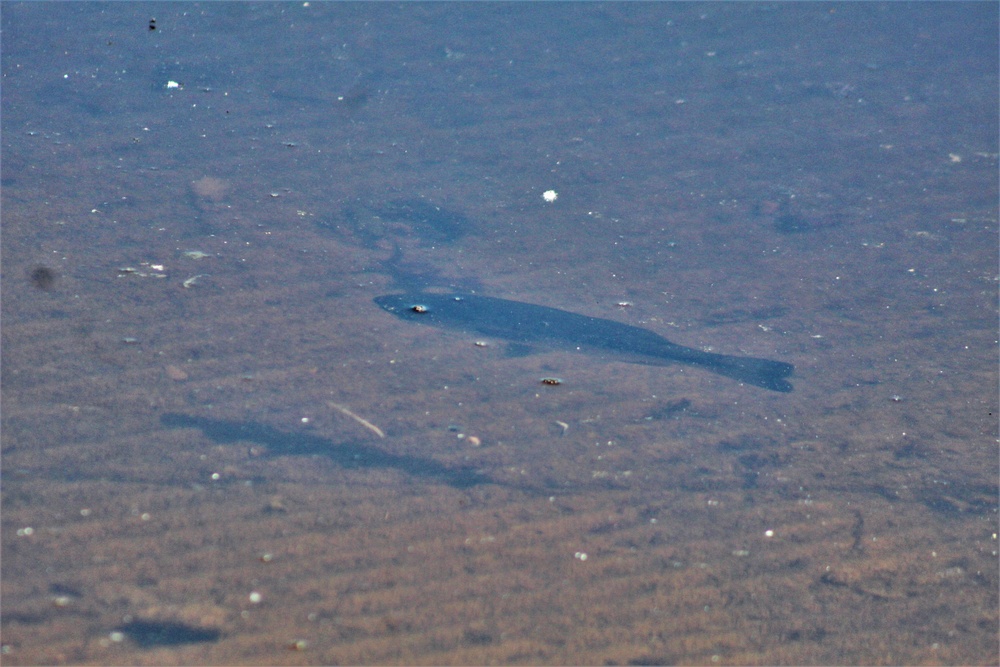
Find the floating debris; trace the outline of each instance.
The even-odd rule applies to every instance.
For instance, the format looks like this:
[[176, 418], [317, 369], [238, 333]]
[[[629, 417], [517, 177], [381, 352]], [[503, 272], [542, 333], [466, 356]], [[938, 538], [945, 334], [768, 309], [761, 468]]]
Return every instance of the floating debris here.
[[159, 278], [166, 278], [165, 265], [161, 264], [153, 264], [149, 262], [140, 262], [139, 268], [131, 266], [122, 266], [117, 269], [119, 277], [130, 275], [146, 278], [148, 277]]
[[553, 386], [557, 386], [563, 384], [563, 380], [559, 378], [553, 377], [544, 377], [539, 381], [544, 385]]

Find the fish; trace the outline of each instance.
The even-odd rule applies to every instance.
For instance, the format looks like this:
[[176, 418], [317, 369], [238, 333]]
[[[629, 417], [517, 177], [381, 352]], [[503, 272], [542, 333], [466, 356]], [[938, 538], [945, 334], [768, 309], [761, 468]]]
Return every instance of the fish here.
[[503, 340], [522, 346], [533, 346], [610, 356], [614, 359], [650, 365], [684, 364], [710, 371], [746, 384], [778, 392], [792, 392], [793, 386], [787, 379], [794, 371], [793, 364], [768, 359], [711, 353], [677, 344], [650, 330], [611, 320], [529, 303], [473, 294], [442, 294], [420, 292], [380, 295], [373, 301], [384, 310], [405, 320]]

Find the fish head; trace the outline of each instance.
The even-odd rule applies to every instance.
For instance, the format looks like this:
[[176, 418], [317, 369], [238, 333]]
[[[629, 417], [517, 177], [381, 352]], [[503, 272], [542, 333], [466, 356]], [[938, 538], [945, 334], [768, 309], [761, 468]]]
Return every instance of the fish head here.
[[412, 293], [410, 294], [392, 294], [375, 297], [373, 301], [383, 309], [401, 318], [427, 321], [436, 320], [442, 309], [452, 304], [460, 302], [461, 297], [453, 295], [440, 295], [432, 294]]

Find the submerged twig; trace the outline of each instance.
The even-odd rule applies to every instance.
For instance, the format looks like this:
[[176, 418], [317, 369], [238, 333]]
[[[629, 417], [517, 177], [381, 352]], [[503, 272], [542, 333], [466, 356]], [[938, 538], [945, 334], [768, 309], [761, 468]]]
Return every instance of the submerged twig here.
[[373, 432], [381, 438], [385, 438], [385, 433], [377, 426], [348, 409], [347, 407], [328, 401], [327, 403], [330, 407], [335, 409], [345, 415], [350, 417], [365, 427]]

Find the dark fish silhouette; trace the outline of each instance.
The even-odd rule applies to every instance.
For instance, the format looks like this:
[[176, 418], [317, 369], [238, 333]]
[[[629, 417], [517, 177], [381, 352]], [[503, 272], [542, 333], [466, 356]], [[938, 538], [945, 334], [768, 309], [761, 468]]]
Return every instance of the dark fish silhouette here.
[[411, 293], [378, 296], [374, 302], [387, 311], [405, 319], [506, 340], [519, 344], [538, 344], [551, 348], [586, 352], [613, 353], [616, 358], [629, 362], [660, 365], [676, 362], [699, 367], [744, 383], [780, 392], [790, 392], [794, 387], [785, 379], [795, 370], [792, 364], [772, 360], [710, 353], [676, 344], [651, 331], [611, 320], [587, 316], [547, 307], [503, 299], [465, 294], [445, 294]]

